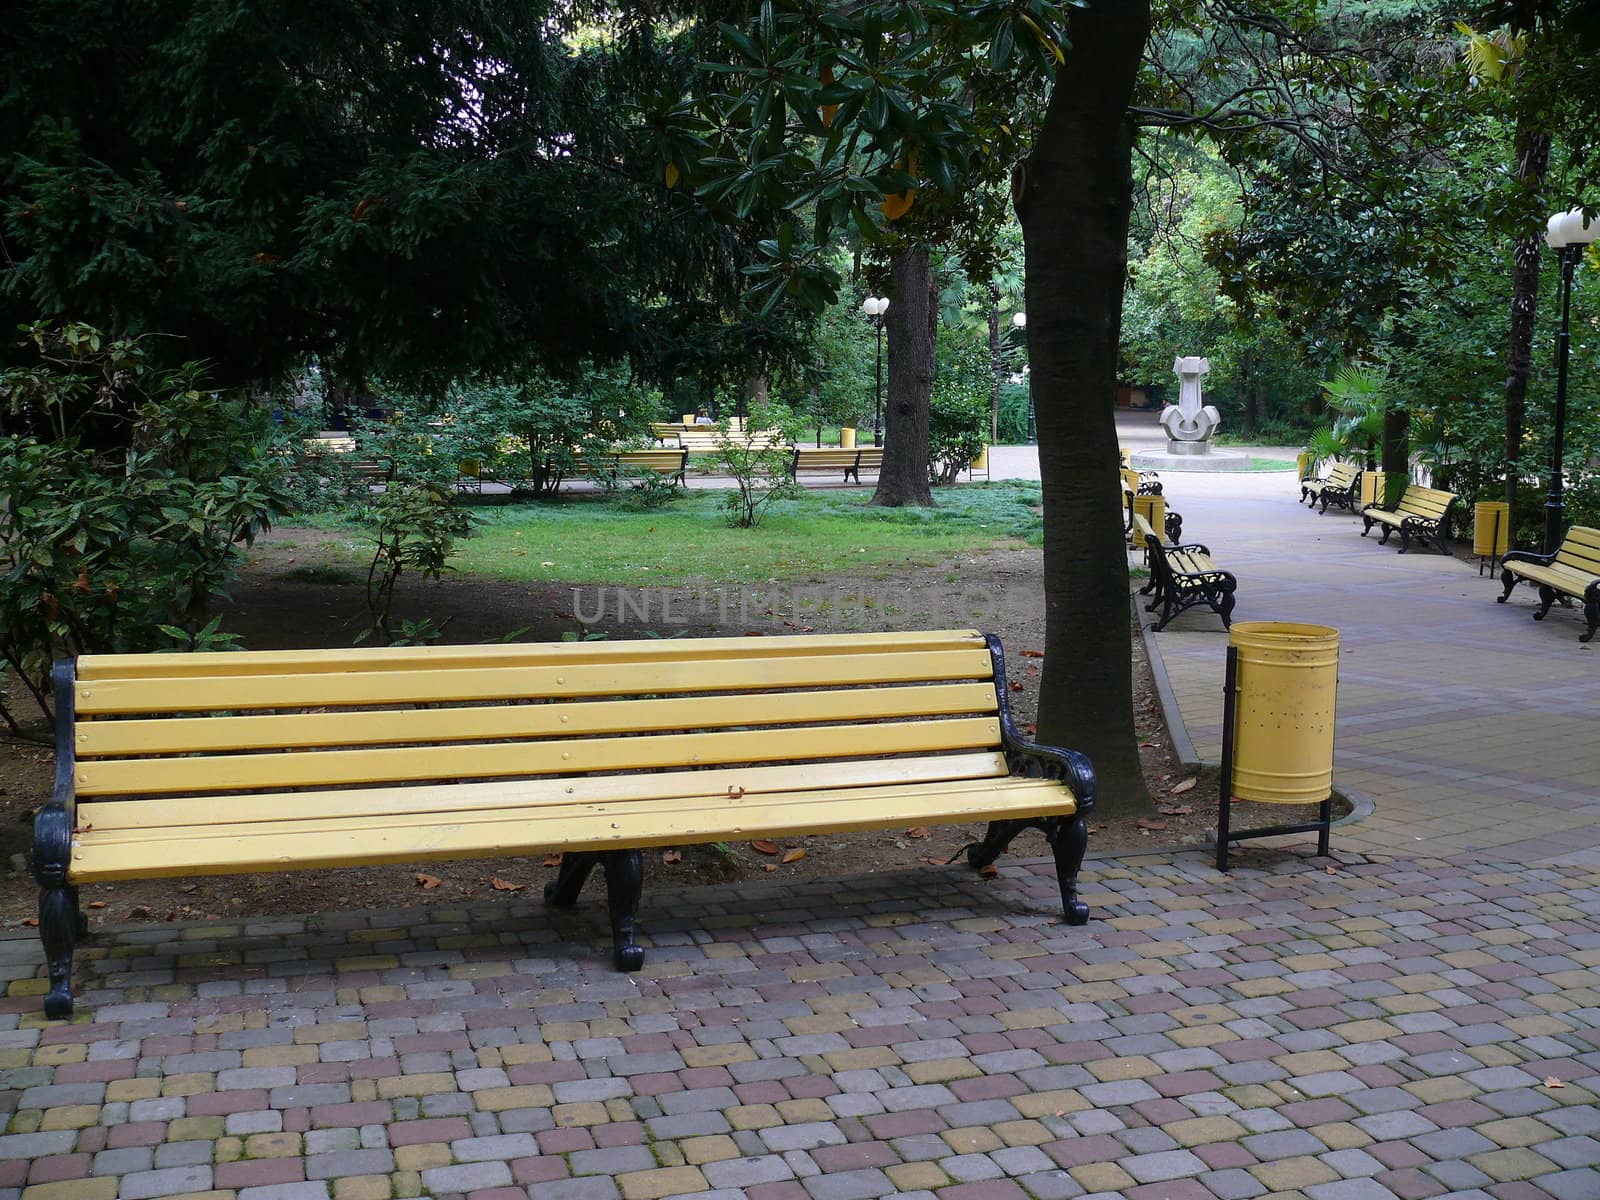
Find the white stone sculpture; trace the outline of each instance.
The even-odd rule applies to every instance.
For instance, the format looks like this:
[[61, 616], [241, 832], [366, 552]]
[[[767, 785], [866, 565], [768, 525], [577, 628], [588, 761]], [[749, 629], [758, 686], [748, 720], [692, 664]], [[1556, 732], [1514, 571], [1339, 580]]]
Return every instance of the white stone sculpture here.
[[1179, 403], [1165, 407], [1159, 421], [1169, 434], [1168, 454], [1204, 454], [1210, 451], [1212, 438], [1221, 419], [1217, 408], [1202, 403], [1202, 377], [1210, 371], [1208, 358], [1199, 356], [1180, 356], [1175, 359], [1173, 370], [1180, 377]]

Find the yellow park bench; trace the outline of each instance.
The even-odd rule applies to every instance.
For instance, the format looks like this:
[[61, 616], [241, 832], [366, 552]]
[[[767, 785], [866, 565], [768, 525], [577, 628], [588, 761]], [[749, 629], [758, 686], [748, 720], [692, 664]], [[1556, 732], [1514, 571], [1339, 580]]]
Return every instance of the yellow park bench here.
[[712, 426], [701, 426], [690, 429], [686, 428], [676, 434], [676, 445], [689, 452], [698, 454], [713, 453], [722, 449], [724, 436], [731, 437], [734, 446], [756, 450], [779, 450], [788, 448], [788, 444], [781, 430], [750, 431], [731, 430], [725, 435]]
[[861, 483], [860, 471], [864, 467], [870, 471], [882, 471], [883, 449], [879, 447], [844, 448], [795, 446], [790, 466], [791, 477], [796, 478], [801, 470], [843, 471], [843, 482], [848, 483], [853, 476], [857, 484]]
[[1330, 503], [1352, 510], [1359, 496], [1361, 469], [1358, 464], [1334, 463], [1324, 477], [1301, 480], [1301, 501], [1307, 503], [1315, 510], [1320, 500], [1321, 510], [1325, 514]]
[[1088, 920], [1076, 889], [1094, 797], [1094, 770], [1081, 753], [1029, 743], [1010, 716], [1004, 658], [998, 638], [972, 631], [923, 632], [342, 650], [84, 656], [55, 666], [58, 758], [55, 795], [36, 817], [33, 867], [40, 886], [40, 930], [48, 965], [47, 1016], [70, 1015], [73, 947], [85, 931], [77, 887], [107, 881], [566, 852], [546, 902], [570, 907], [594, 866], [604, 867], [616, 965], [632, 971], [644, 961], [635, 931], [645, 847], [989, 820], [988, 834], [967, 853], [975, 868], [991, 864], [1023, 827], [1041, 828], [1053, 846], [1067, 922]]
[[1504, 591], [1498, 602], [1505, 603], [1517, 583], [1526, 580], [1537, 586], [1541, 603], [1534, 617], [1542, 620], [1558, 597], [1569, 596], [1582, 601], [1587, 630], [1578, 639], [1585, 644], [1592, 640], [1600, 623], [1600, 530], [1590, 527], [1572, 526], [1555, 554], [1546, 555], [1522, 551], [1509, 552], [1502, 560], [1502, 580]]
[[392, 474], [393, 463], [369, 459], [356, 459], [357, 443], [353, 437], [335, 432], [325, 432], [317, 436], [305, 439], [304, 443], [308, 450], [346, 457], [350, 467], [356, 474], [369, 483], [386, 482]]
[[1184, 610], [1200, 605], [1210, 607], [1220, 618], [1227, 629], [1231, 624], [1231, 614], [1236, 602], [1237, 579], [1233, 574], [1217, 566], [1206, 546], [1198, 543], [1163, 545], [1155, 530], [1142, 513], [1132, 517], [1135, 542], [1146, 550], [1151, 579], [1139, 593], [1152, 596], [1145, 610], [1152, 613], [1159, 607], [1162, 613], [1152, 628], [1159, 631]]
[[629, 472], [651, 472], [665, 477], [672, 483], [685, 486], [689, 452], [681, 448], [657, 449], [621, 449], [601, 452], [591, 463], [591, 473], [616, 480]]
[[1365, 524], [1361, 536], [1365, 537], [1375, 525], [1382, 525], [1384, 530], [1379, 544], [1385, 544], [1391, 533], [1398, 528], [1401, 536], [1400, 553], [1406, 553], [1413, 539], [1424, 543], [1433, 542], [1443, 554], [1449, 555], [1446, 523], [1449, 511], [1457, 497], [1446, 491], [1409, 484], [1393, 508], [1374, 506], [1363, 509], [1361, 515]]

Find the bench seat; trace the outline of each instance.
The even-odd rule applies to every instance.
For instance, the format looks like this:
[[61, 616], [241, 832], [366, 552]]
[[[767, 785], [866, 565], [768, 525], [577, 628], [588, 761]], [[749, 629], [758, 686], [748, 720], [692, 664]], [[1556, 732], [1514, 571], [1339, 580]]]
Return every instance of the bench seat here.
[[1445, 555], [1451, 554], [1446, 539], [1448, 514], [1457, 498], [1454, 493], [1412, 484], [1407, 486], [1393, 508], [1378, 506], [1365, 508], [1361, 514], [1364, 524], [1361, 536], [1365, 537], [1376, 524], [1382, 526], [1384, 531], [1379, 543], [1385, 545], [1392, 531], [1399, 530], [1401, 537], [1400, 553], [1406, 553], [1413, 540], [1426, 544], [1431, 542]]
[[1537, 586], [1541, 602], [1534, 619], [1543, 620], [1558, 597], [1566, 596], [1579, 600], [1583, 605], [1587, 630], [1578, 638], [1583, 643], [1591, 642], [1600, 624], [1600, 530], [1590, 527], [1572, 526], [1555, 554], [1543, 555], [1521, 551], [1510, 552], [1502, 560], [1502, 580], [1504, 591], [1498, 602], [1505, 603], [1518, 582], [1525, 580]]
[[1055, 852], [1067, 920], [1088, 919], [1075, 890], [1094, 796], [1093, 770], [1082, 754], [1028, 743], [1009, 715], [1003, 651], [993, 635], [958, 631], [343, 650], [86, 656], [56, 664], [57, 786], [35, 823], [34, 865], [50, 985], [44, 1006], [53, 1018], [70, 1013], [72, 948], [86, 929], [76, 895], [79, 885], [137, 879], [564, 852], [560, 870], [544, 894], [551, 905], [571, 906], [594, 866], [604, 867], [616, 965], [636, 970], [644, 956], [634, 934], [646, 847], [988, 820], [990, 832], [968, 852], [969, 864], [988, 866], [1023, 827], [1044, 829]]
[[685, 487], [689, 453], [686, 449], [662, 448], [658, 449], [626, 449], [602, 451], [592, 460], [592, 473], [618, 481], [625, 471], [649, 472], [666, 477], [672, 483]]

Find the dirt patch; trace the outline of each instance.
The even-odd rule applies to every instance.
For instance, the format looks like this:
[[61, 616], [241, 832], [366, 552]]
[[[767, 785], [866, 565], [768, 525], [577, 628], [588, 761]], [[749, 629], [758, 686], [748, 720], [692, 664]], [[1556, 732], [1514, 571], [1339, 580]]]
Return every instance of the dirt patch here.
[[[397, 608], [406, 618], [428, 617], [444, 625], [448, 642], [490, 641], [520, 629], [519, 640], [549, 640], [603, 629], [609, 636], [751, 634], [922, 627], [980, 627], [999, 634], [1007, 650], [1013, 711], [1022, 723], [1033, 720], [1039, 677], [1037, 652], [1043, 646], [1043, 594], [1039, 551], [1021, 549], [965, 554], [933, 568], [913, 564], [792, 585], [732, 588], [700, 583], [661, 589], [578, 588], [455, 576], [437, 584], [403, 583]], [[555, 856], [540, 856], [323, 871], [126, 882], [83, 888], [93, 920], [148, 921], [399, 907], [537, 891], [554, 875]], [[360, 581], [334, 551], [331, 535], [313, 529], [278, 530], [257, 550], [225, 609], [225, 624], [254, 649], [348, 646], [364, 624]], [[797, 879], [914, 869], [950, 860], [983, 832], [978, 824], [791, 838], [769, 854], [750, 843], [647, 852], [647, 888], [766, 878]], [[1142, 643], [1133, 639], [1137, 725], [1145, 776], [1155, 803], [1143, 812], [1091, 818], [1090, 854], [1203, 845], [1216, 826], [1216, 774], [1186, 772], [1172, 751]], [[0, 928], [17, 928], [33, 921], [36, 891], [25, 868], [33, 811], [49, 797], [54, 758], [47, 746], [0, 742]], [[1308, 819], [1296, 810], [1241, 804], [1233, 817], [1236, 829]], [[1048, 854], [1043, 837], [1030, 830], [1012, 846], [1017, 855]], [[26, 704], [13, 681], [12, 698]]]

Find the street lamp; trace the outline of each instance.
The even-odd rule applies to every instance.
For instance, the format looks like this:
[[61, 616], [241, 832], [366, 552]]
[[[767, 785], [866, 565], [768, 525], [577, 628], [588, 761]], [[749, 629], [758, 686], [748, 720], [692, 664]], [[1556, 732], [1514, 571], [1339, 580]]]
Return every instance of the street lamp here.
[[873, 321], [877, 335], [874, 433], [873, 446], [881, 446], [882, 424], [882, 348], [883, 316], [891, 302], [886, 298], [869, 296], [863, 300], [861, 307], [864, 314]]
[[1550, 216], [1547, 226], [1546, 242], [1557, 253], [1561, 274], [1560, 324], [1557, 336], [1557, 386], [1549, 490], [1546, 506], [1545, 554], [1553, 554], [1558, 550], [1562, 535], [1563, 503], [1563, 451], [1570, 341], [1569, 326], [1570, 295], [1575, 266], [1587, 246], [1600, 237], [1600, 223], [1588, 223], [1581, 208]]
[[[1036, 442], [1036, 436], [1035, 413], [1030, 380], [1029, 393], [1027, 427], [1027, 441], [1031, 444]], [[1027, 316], [1025, 312], [1020, 311], [1013, 314], [1012, 321], [1014, 328], [1020, 332], [1025, 331], [1027, 323]]]

